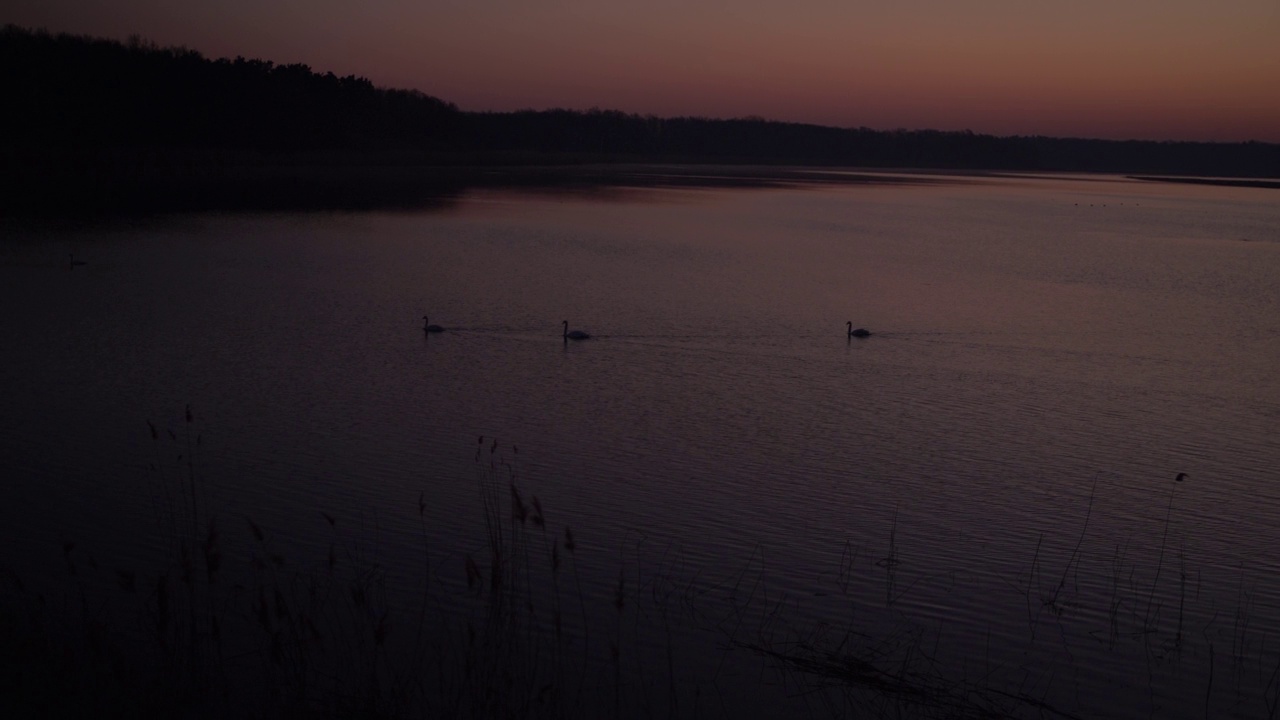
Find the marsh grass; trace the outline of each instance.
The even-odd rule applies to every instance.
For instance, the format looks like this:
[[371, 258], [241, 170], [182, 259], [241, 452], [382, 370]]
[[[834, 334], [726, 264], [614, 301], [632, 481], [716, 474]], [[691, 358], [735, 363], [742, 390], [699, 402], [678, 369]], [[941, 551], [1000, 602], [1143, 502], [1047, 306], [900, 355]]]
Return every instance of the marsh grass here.
[[[887, 529], [888, 554], [862, 569], [881, 573], [885, 581], [884, 610], [873, 620], [840, 628], [825, 626], [816, 631], [780, 626], [741, 645], [770, 660], [785, 678], [793, 697], [814, 701], [831, 716], [889, 718], [1092, 717], [1103, 705], [1084, 703], [1079, 711], [1062, 687], [1067, 677], [1080, 677], [1079, 642], [1098, 643], [1116, 657], [1129, 657], [1145, 668], [1147, 688], [1132, 687], [1129, 701], [1145, 692], [1152, 716], [1213, 717], [1226, 713], [1241, 717], [1275, 717], [1280, 708], [1280, 656], [1266, 646], [1268, 637], [1255, 628], [1257, 589], [1242, 564], [1227, 587], [1213, 587], [1211, 598], [1236, 597], [1229, 611], [1203, 605], [1201, 572], [1192, 568], [1186, 537], [1172, 530], [1177, 488], [1169, 492], [1147, 566], [1134, 561], [1132, 538], [1110, 543], [1089, 542], [1098, 486], [1096, 478], [1081, 517], [1079, 534], [1068, 547], [1052, 548], [1040, 534], [1031, 553], [1030, 570], [1005, 581], [1024, 597], [1027, 616], [1025, 656], [1039, 658], [1038, 670], [983, 659], [976, 672], [945, 651], [945, 623], [932, 628], [911, 615], [911, 588], [929, 578], [914, 575], [901, 561], [901, 527], [896, 509]], [[835, 579], [838, 590], [848, 596], [875, 576], [860, 577], [848, 559], [856, 554], [846, 544]], [[1203, 708], [1167, 706], [1160, 695], [1187, 684], [1202, 689]], [[1230, 662], [1226, 674], [1216, 651], [1223, 640], [1230, 644]], [[1176, 555], [1176, 575], [1167, 572], [1170, 554]], [[1090, 551], [1091, 544], [1110, 548], [1109, 552]], [[1125, 717], [1126, 711], [1117, 710], [1108, 717]], [[1085, 658], [1097, 651], [1085, 648]]]
[[464, 680], [455, 710], [460, 716], [481, 717], [544, 715], [563, 716], [580, 698], [580, 688], [566, 682], [573, 674], [567, 668], [575, 639], [566, 627], [565, 611], [560, 584], [562, 568], [567, 564], [576, 577], [573, 532], [566, 527], [563, 541], [548, 529], [541, 501], [535, 496], [527, 503], [518, 486], [518, 448], [512, 447], [510, 456], [499, 452], [499, 441], [480, 437], [475, 454], [486, 541], [485, 567], [468, 553], [464, 566], [468, 588], [475, 602], [466, 623], [466, 650], [463, 663]]
[[[1026, 571], [1007, 581], [1025, 597], [1029, 649], [1046, 645], [1038, 629], [1051, 626], [1063, 644], [1046, 666], [1013, 674], [997, 660], [957, 664], [945, 621], [923, 622], [912, 614], [913, 596], [931, 580], [904, 559], [902, 526], [896, 508], [887, 531], [887, 554], [869, 557], [847, 540], [832, 576], [834, 595], [850, 607], [843, 626], [805, 620], [804, 601], [773, 590], [766, 579], [767, 546], [760, 546], [742, 566], [720, 574], [685, 566], [678, 550], [624, 541], [616, 558], [599, 538], [581, 538], [523, 485], [518, 448], [481, 436], [474, 449], [479, 541], [442, 565], [430, 545], [424, 496], [416, 504], [422, 552], [414, 567], [389, 567], [380, 552], [378, 523], [355, 513], [317, 513], [318, 557], [288, 556], [276, 531], [251, 517], [214, 517], [217, 504], [199, 474], [200, 428], [189, 408], [175, 431], [149, 424], [157, 531], [164, 540], [165, 560], [158, 568], [127, 568], [102, 562], [74, 540], [63, 545], [64, 591], [37, 593], [11, 572], [2, 575], [0, 709], [6, 717], [351, 717], [548, 718], [736, 716], [752, 705], [732, 696], [749, 684], [780, 697], [785, 715], [887, 718], [1078, 717], [1054, 686], [1073, 626], [1102, 622], [1072, 637], [1093, 637], [1112, 651], [1144, 656], [1153, 676], [1157, 664], [1200, 656], [1205, 716], [1217, 710], [1227, 685], [1263, 688], [1242, 715], [1274, 718], [1280, 705], [1280, 661], [1253, 626], [1256, 591], [1242, 565], [1236, 578], [1235, 609], [1205, 621], [1189, 607], [1200, 598], [1200, 573], [1190, 570], [1185, 537], [1178, 540], [1176, 590], [1163, 575], [1174, 502], [1170, 493], [1154, 569], [1135, 564], [1129, 537], [1098, 554], [1088, 551], [1097, 481], [1081, 516], [1079, 536], [1069, 548], [1053, 548], [1040, 535]], [[1107, 579], [1096, 593], [1080, 588], [1081, 573]], [[1167, 599], [1176, 601], [1176, 622], [1160, 622]], [[1225, 643], [1231, 649], [1225, 673], [1214, 651]], [[861, 603], [882, 597], [875, 613]]]
[[[331, 536], [323, 562], [290, 561], [278, 548], [270, 529], [247, 517], [228, 522], [214, 516], [197, 467], [202, 438], [190, 407], [186, 409], [178, 431], [147, 423], [153, 449], [149, 469], [162, 562], [140, 568], [101, 564], [76, 541], [63, 544], [66, 581], [56, 592], [29, 591], [16, 576], [6, 580], [3, 622], [5, 667], [20, 668], [3, 700], [21, 717], [176, 716], [198, 717], [265, 716], [400, 717], [425, 695], [421, 669], [433, 652], [422, 635], [416, 654], [392, 647], [394, 624], [386, 597], [386, 570], [337, 516], [321, 514]], [[429, 600], [424, 596], [420, 626], [425, 623]]]

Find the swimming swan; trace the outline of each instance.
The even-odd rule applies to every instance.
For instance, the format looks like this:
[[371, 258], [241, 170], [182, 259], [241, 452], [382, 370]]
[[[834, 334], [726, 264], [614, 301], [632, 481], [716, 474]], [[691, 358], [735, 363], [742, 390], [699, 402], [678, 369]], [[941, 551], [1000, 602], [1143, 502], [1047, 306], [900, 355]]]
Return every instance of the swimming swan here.
[[847, 333], [848, 337], [857, 337], [861, 338], [870, 336], [871, 334], [868, 330], [861, 328], [853, 329], [851, 321], [847, 321]]
[[563, 323], [564, 330], [562, 335], [565, 340], [575, 340], [590, 339], [590, 334], [577, 330], [571, 331], [568, 330], [568, 322], [566, 319]]
[[428, 316], [424, 315], [423, 317], [424, 323], [424, 332], [431, 333], [445, 332], [445, 329], [439, 325], [429, 324]]

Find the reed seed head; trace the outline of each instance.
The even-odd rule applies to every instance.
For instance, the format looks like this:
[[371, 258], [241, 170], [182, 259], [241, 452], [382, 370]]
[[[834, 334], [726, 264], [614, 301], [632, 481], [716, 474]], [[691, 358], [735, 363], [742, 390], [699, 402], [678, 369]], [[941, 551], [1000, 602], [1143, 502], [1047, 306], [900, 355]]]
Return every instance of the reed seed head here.
[[512, 501], [512, 516], [514, 520], [518, 520], [522, 524], [524, 524], [528, 514], [526, 508], [514, 483], [510, 485]]
[[542, 508], [536, 495], [532, 497], [532, 503], [534, 510], [532, 518], [535, 525], [540, 528], [545, 528], [545, 523]]

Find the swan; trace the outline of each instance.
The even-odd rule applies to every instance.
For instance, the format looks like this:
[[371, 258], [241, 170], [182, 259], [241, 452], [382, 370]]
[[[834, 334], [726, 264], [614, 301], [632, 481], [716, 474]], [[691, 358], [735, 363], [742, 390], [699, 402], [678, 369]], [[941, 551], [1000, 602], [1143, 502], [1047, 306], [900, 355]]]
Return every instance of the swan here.
[[868, 330], [861, 328], [853, 329], [851, 321], [847, 321], [847, 335], [850, 337], [857, 337], [861, 338], [870, 336], [871, 334]]
[[424, 332], [429, 333], [436, 333], [443, 332], [445, 329], [439, 325], [429, 324], [428, 316], [424, 315], [423, 317], [424, 323]]
[[568, 322], [566, 319], [563, 323], [564, 330], [563, 331], [563, 337], [566, 341], [571, 339], [575, 340], [590, 339], [590, 334], [577, 330], [571, 331], [568, 330]]

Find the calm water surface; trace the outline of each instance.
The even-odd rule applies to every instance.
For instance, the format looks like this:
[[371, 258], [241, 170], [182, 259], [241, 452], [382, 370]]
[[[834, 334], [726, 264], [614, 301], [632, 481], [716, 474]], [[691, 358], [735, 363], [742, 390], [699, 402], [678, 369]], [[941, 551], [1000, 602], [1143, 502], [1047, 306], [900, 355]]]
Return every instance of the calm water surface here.
[[[0, 459], [6, 469], [0, 514], [10, 540], [0, 560], [33, 578], [73, 539], [107, 556], [147, 557], [165, 473], [181, 471], [174, 452], [195, 452], [204, 502], [221, 517], [249, 516], [299, 553], [324, 544], [323, 511], [340, 517], [393, 568], [429, 542], [444, 582], [462, 584], [462, 555], [484, 553], [478, 484], [493, 437], [526, 494], [537, 494], [553, 526], [569, 525], [590, 555], [588, 592], [606, 596], [619, 572], [718, 577], [748, 571], [800, 628], [822, 622], [870, 633], [926, 628], [931, 651], [953, 676], [983, 675], [1086, 716], [1204, 717], [1212, 651], [1220, 684], [1209, 692], [1216, 716], [1268, 717], [1280, 639], [1280, 196], [1271, 190], [1159, 185], [1106, 177], [922, 178], [919, 184], [756, 189], [654, 189], [578, 194], [475, 192], [445, 210], [394, 213], [182, 216], [68, 231], [6, 226], [1, 246]], [[200, 444], [186, 448], [183, 409], [191, 405]], [[559, 334], [564, 319], [593, 339], [565, 344]], [[147, 420], [178, 434], [167, 446], [151, 441]], [[865, 340], [845, 337], [847, 320], [875, 333]], [[1156, 607], [1161, 632], [1135, 633]], [[1170, 651], [1178, 605], [1186, 639]], [[449, 331], [424, 337], [422, 314]], [[1040, 602], [1064, 581], [1057, 610]], [[87, 264], [68, 270], [68, 252]]]

